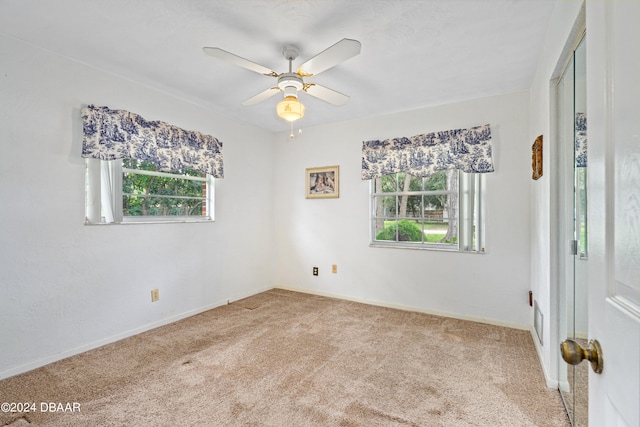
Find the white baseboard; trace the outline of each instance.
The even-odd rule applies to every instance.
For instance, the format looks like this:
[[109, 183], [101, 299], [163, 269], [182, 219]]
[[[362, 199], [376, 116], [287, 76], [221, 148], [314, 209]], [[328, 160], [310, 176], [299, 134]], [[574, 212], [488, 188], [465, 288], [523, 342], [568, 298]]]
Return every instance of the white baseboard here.
[[481, 323], [488, 324], [522, 330], [531, 330], [531, 325], [512, 322], [508, 322], [485, 318], [472, 316], [468, 316], [451, 313], [425, 309], [420, 307], [411, 306], [399, 304], [393, 304], [380, 301], [329, 293], [319, 292], [306, 289], [277, 285], [274, 289], [280, 289], [322, 296], [356, 302], [377, 306], [421, 313], [476, 322]]
[[551, 377], [543, 362], [542, 350], [537, 333], [533, 325], [530, 325], [529, 329], [531, 334], [535, 349], [538, 357], [539, 363], [543, 372], [544, 377], [547, 387], [553, 389], [559, 389], [559, 382]]
[[[238, 300], [243, 299], [269, 289], [261, 289], [243, 296], [237, 296], [232, 299], [227, 299], [150, 323], [100, 340], [26, 363], [0, 372], [0, 379], [8, 378], [87, 351], [157, 328]], [[522, 330], [527, 330], [531, 332], [540, 362], [542, 359], [539, 346], [532, 325], [500, 321], [493, 319], [472, 316], [468, 316], [433, 310], [429, 310], [419, 307], [397, 304], [392, 304], [379, 301], [336, 294], [313, 291], [305, 289], [282, 286], [276, 286], [275, 289], [280, 289], [328, 297], [383, 307], [416, 312], [488, 324]], [[543, 365], [542, 367], [547, 384], [551, 388], [558, 388], [558, 381], [551, 380]]]
[[114, 335], [71, 349], [28, 362], [26, 363], [0, 372], [0, 380], [24, 373], [55, 362], [105, 345], [110, 344], [135, 335], [172, 323], [233, 302], [268, 290], [270, 288], [265, 288], [243, 296], [231, 297], [234, 299], [226, 299], [201, 307], [169, 317]]

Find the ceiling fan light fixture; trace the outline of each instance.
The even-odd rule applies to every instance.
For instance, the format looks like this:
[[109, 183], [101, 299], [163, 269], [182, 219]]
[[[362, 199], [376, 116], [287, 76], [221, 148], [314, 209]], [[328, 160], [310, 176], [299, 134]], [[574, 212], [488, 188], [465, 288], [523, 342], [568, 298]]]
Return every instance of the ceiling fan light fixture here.
[[277, 115], [281, 118], [290, 122], [296, 121], [304, 116], [305, 110], [305, 106], [294, 96], [286, 96], [282, 101], [277, 104], [276, 109]]

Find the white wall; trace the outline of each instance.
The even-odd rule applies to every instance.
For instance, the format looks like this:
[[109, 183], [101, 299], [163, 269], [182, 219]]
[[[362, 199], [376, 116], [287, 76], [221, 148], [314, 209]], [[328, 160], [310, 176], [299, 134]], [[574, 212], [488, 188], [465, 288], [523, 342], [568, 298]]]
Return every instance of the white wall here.
[[[552, 210], [553, 142], [550, 136], [549, 83], [580, 8], [580, 2], [558, 2], [530, 94], [524, 92], [411, 111], [406, 113], [304, 129], [303, 134], [290, 142], [286, 134], [275, 135], [223, 117], [206, 109], [0, 35], [0, 145], [0, 305], [0, 379], [276, 285], [306, 291], [522, 327], [533, 323], [526, 295], [531, 288], [545, 316], [545, 337], [553, 336], [556, 309], [552, 285]], [[486, 124], [492, 125], [496, 171], [487, 178], [487, 253], [483, 255], [375, 248], [369, 247], [369, 183], [360, 179], [361, 141]], [[126, 109], [152, 120], [160, 120], [213, 135], [224, 141], [226, 178], [216, 182], [216, 223], [210, 224], [84, 226], [84, 162], [80, 157], [81, 126], [78, 108], [88, 103]], [[339, 199], [306, 200], [304, 196], [304, 169], [324, 165], [341, 166], [341, 194]], [[545, 135], [545, 175], [536, 182], [530, 180], [530, 146], [537, 135]], [[539, 349], [549, 385], [558, 372], [553, 341], [547, 340]], [[160, 288], [161, 301], [150, 303], [151, 288]], [[320, 266], [320, 276], [312, 276], [311, 267]], [[338, 264], [338, 274], [331, 274], [331, 264]]]
[[[395, 306], [529, 328], [528, 294], [530, 287], [530, 184], [531, 168], [529, 118], [529, 93], [521, 92], [384, 116], [304, 129], [302, 135], [291, 141], [286, 134], [277, 135], [275, 143], [275, 226], [276, 284], [282, 287]], [[471, 127], [491, 123], [494, 148], [495, 173], [487, 175], [487, 192], [486, 255], [419, 250], [375, 248], [369, 247], [369, 182], [360, 179], [362, 141], [414, 135], [436, 131]], [[305, 199], [305, 167], [340, 165], [340, 197], [336, 199]], [[319, 277], [312, 276], [312, 266], [320, 267]], [[331, 274], [331, 264], [338, 264], [338, 274]]]
[[[0, 35], [0, 145], [0, 305], [0, 379], [70, 355], [272, 287], [274, 282], [273, 241], [273, 146], [271, 133], [223, 118], [203, 108]], [[79, 108], [90, 103], [129, 110], [151, 120], [158, 120], [216, 136], [224, 143], [225, 179], [216, 181], [216, 223], [84, 226], [84, 160], [80, 158], [82, 129]], [[150, 289], [160, 289], [160, 302], [150, 303]]]
[[556, 3], [552, 19], [548, 27], [544, 50], [537, 67], [531, 90], [531, 111], [529, 140], [533, 141], [539, 134], [544, 136], [543, 154], [544, 162], [544, 174], [539, 180], [530, 182], [532, 213], [530, 234], [531, 244], [531, 281], [534, 297], [538, 302], [544, 318], [543, 344], [537, 343], [548, 386], [555, 387], [558, 379], [558, 316], [559, 301], [555, 276], [559, 274], [557, 262], [558, 256], [553, 240], [558, 232], [557, 212], [559, 208], [557, 190], [552, 183], [557, 182], [559, 178], [556, 142], [552, 133], [551, 120], [553, 112], [550, 82], [558, 77], [561, 67], [559, 61], [568, 54], [567, 42], [577, 36], [574, 27], [582, 6], [581, 2], [560, 2]]

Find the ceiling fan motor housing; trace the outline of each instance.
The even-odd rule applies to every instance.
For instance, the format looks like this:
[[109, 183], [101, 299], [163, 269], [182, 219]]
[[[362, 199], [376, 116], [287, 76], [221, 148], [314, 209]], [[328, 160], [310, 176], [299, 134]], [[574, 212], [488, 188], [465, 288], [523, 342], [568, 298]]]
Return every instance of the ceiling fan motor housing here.
[[282, 73], [278, 78], [278, 86], [284, 93], [284, 97], [291, 96], [297, 97], [297, 92], [302, 89], [304, 85], [303, 81], [301, 77], [295, 73]]

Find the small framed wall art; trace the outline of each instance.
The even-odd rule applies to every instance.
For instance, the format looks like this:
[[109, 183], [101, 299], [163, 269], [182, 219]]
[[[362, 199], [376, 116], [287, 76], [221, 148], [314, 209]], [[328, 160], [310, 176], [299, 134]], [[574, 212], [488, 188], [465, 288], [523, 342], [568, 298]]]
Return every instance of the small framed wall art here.
[[543, 174], [543, 135], [539, 135], [532, 146], [532, 180], [538, 180]]
[[324, 166], [326, 167], [306, 168], [306, 198], [339, 198], [339, 166]]

